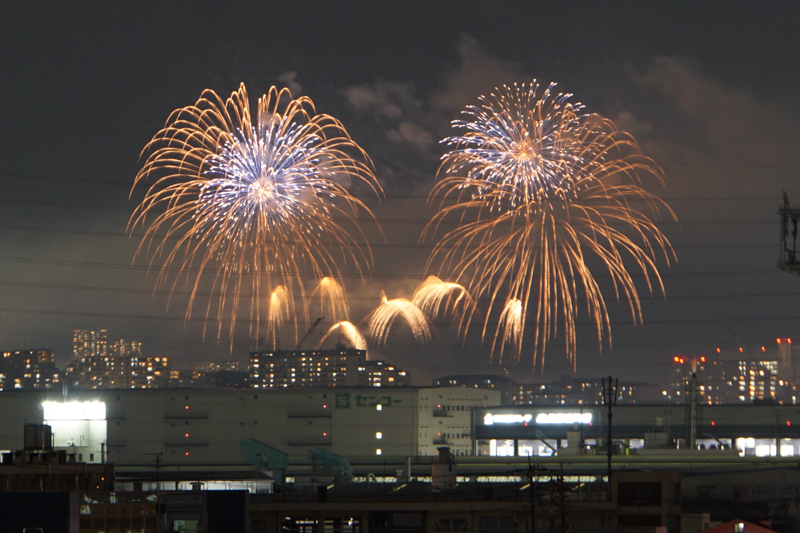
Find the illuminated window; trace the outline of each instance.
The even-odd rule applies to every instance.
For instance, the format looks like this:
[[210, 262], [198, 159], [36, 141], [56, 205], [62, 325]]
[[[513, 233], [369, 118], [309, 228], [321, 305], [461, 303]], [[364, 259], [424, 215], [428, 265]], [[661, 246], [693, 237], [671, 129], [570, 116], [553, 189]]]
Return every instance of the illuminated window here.
[[382, 439], [382, 432], [376, 432], [376, 439]]
[[376, 449], [376, 455], [380, 455], [382, 454], [382, 450], [380, 449]]

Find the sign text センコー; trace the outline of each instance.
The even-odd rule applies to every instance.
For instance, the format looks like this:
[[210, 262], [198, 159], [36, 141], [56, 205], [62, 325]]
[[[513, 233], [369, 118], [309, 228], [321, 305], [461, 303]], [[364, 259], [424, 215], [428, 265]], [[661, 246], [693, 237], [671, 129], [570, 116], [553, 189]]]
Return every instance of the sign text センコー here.
[[[356, 394], [353, 398], [355, 407], [375, 407], [379, 405], [383, 407], [390, 407], [395, 404], [402, 402], [402, 399], [394, 398], [390, 395], [382, 396]], [[351, 397], [350, 393], [336, 393], [335, 400], [335, 404], [336, 408], [351, 408]]]

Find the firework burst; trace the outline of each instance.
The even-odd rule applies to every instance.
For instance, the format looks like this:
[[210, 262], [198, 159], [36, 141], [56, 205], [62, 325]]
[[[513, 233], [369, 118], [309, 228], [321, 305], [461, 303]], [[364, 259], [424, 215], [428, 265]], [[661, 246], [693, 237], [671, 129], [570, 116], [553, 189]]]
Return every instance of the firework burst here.
[[431, 275], [424, 280], [413, 293], [411, 301], [432, 321], [442, 312], [449, 314], [458, 321], [458, 330], [460, 334], [466, 335], [466, 329], [475, 310], [475, 304], [471, 297], [464, 287], [457, 283], [445, 282], [436, 276]]
[[423, 312], [413, 303], [409, 300], [404, 298], [396, 298], [389, 300], [381, 290], [381, 304], [364, 319], [367, 323], [370, 336], [378, 346], [384, 345], [388, 336], [389, 331], [396, 318], [402, 317], [409, 326], [414, 337], [420, 343], [428, 342], [431, 338], [431, 331], [429, 323]]
[[[267, 318], [267, 333], [272, 338], [273, 344], [273, 349], [278, 349], [280, 342], [280, 329], [287, 323], [291, 321], [293, 314], [293, 300], [285, 287], [280, 285], [270, 294], [270, 299]], [[298, 333], [295, 330], [295, 342]]]
[[172, 284], [173, 290], [181, 279], [192, 288], [186, 314], [190, 316], [200, 284], [211, 283], [213, 297], [209, 300], [205, 313], [207, 320], [213, 312], [219, 319], [219, 336], [224, 316], [230, 317], [231, 339], [241, 298], [250, 298], [251, 324], [262, 323], [262, 288], [279, 286], [292, 287], [305, 300], [302, 272], [317, 279], [328, 273], [337, 273], [339, 262], [351, 262], [360, 270], [371, 262], [369, 249], [354, 219], [360, 211], [372, 216], [367, 207], [346, 190], [353, 181], [368, 185], [379, 197], [382, 193], [371, 170], [371, 162], [337, 119], [316, 112], [308, 97], [292, 98], [288, 90], [272, 88], [258, 100], [257, 113], [252, 117], [246, 89], [243, 84], [225, 101], [210, 89], [203, 92], [196, 104], [172, 112], [164, 128], [146, 145], [142, 153], [144, 163], [135, 180], [134, 187], [151, 180], [145, 196], [131, 218], [130, 228], [145, 227], [145, 234], [137, 253], [152, 251], [151, 265], [160, 254], [164, 259], [157, 282], [165, 283], [173, 266], [180, 272]]
[[511, 345], [512, 350], [515, 350], [515, 355], [518, 359], [521, 346], [524, 325], [523, 318], [523, 306], [521, 301], [515, 298], [507, 300], [500, 316], [494, 336], [492, 347], [492, 355], [499, 351], [499, 358], [502, 359], [503, 351], [507, 345]]
[[355, 349], [366, 351], [366, 359], [369, 360], [369, 355], [367, 341], [355, 325], [348, 321], [340, 321], [331, 326], [319, 342], [318, 348], [322, 346], [326, 340], [336, 335], [338, 335], [349, 343]]
[[349, 320], [349, 309], [344, 290], [342, 286], [334, 279], [330, 277], [324, 277], [319, 283], [310, 296], [312, 303], [316, 295], [319, 299], [319, 316], [323, 316], [329, 318], [335, 322]]
[[567, 357], [576, 365], [576, 321], [579, 291], [586, 297], [586, 309], [595, 326], [600, 347], [606, 337], [610, 345], [610, 323], [603, 293], [587, 261], [593, 256], [609, 276], [616, 297], [627, 301], [634, 324], [642, 320], [639, 293], [626, 266], [631, 263], [642, 276], [649, 291], [664, 289], [655, 262], [657, 254], [669, 261], [674, 256], [668, 240], [653, 223], [661, 209], [674, 216], [664, 202], [641, 187], [641, 177], [650, 176], [662, 183], [661, 169], [642, 153], [634, 139], [605, 118], [583, 112], [583, 105], [569, 103], [570, 94], [555, 94], [553, 84], [542, 90], [536, 82], [499, 88], [489, 97], [480, 97], [480, 106], [469, 106], [464, 113], [467, 118], [452, 123], [461, 134], [443, 140], [452, 149], [443, 156], [440, 171], [443, 177], [430, 195], [442, 203], [425, 230], [436, 234], [444, 220], [457, 220], [459, 226], [438, 238], [427, 267], [439, 261], [439, 271], [447, 271], [456, 280], [464, 279], [471, 295], [489, 302], [483, 328], [483, 338], [490, 336], [489, 318], [497, 320], [491, 352], [502, 362], [504, 346], [511, 344], [514, 361], [519, 359], [527, 320], [534, 322], [533, 364], [544, 363], [545, 346], [558, 332], [558, 323], [563, 322]]

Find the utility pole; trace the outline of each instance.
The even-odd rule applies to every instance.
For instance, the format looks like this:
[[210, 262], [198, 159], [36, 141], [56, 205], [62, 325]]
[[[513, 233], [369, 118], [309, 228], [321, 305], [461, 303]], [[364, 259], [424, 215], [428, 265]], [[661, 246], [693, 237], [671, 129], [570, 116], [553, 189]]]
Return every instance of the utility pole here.
[[530, 455], [529, 457], [529, 465], [528, 474], [529, 480], [530, 502], [530, 513], [531, 529], [531, 533], [536, 533], [535, 514], [535, 494], [534, 485], [535, 481], [534, 477], [535, 473], [535, 469], [530, 462]]
[[154, 453], [146, 453], [145, 455], [151, 456], [155, 456], [156, 470], [156, 491], [158, 491], [160, 482], [159, 471], [161, 459], [163, 452], [158, 452]]
[[[529, 482], [528, 485], [530, 497], [530, 501], [529, 514], [531, 526], [530, 533], [536, 533], [535, 498], [536, 494], [535, 490], [536, 476], [536, 472], [540, 470], [537, 466], [532, 464], [529, 455], [528, 460], [528, 465], [527, 474]], [[519, 490], [521, 491], [525, 489], [523, 485]], [[520, 470], [515, 470], [515, 472], [524, 472]]]
[[618, 378], [614, 379], [609, 375], [607, 383], [605, 378], [603, 378], [603, 383], [604, 401], [608, 408], [608, 414], [607, 461], [608, 483], [607, 497], [610, 502], [611, 499], [611, 486], [612, 464], [613, 445], [612, 434], [612, 408], [616, 405], [618, 386]]
[[561, 470], [558, 485], [560, 502], [561, 520], [561, 533], [567, 533], [567, 520], [566, 505], [564, 483], [563, 463], [561, 463]]
[[692, 372], [686, 382], [686, 389], [685, 393], [686, 409], [687, 441], [687, 447], [694, 450], [697, 446], [697, 424], [701, 414], [701, 408], [702, 404], [700, 398], [698, 382], [696, 372]]

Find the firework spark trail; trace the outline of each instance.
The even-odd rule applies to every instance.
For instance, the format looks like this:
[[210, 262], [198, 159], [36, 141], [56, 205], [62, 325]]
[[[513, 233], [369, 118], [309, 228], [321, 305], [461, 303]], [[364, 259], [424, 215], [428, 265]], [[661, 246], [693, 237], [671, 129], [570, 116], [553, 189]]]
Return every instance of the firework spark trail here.
[[367, 323], [370, 336], [378, 346], [384, 346], [390, 329], [396, 317], [402, 317], [411, 329], [414, 338], [421, 343], [431, 340], [431, 330], [427, 319], [422, 311], [408, 299], [402, 298], [388, 299], [383, 291], [381, 291], [381, 305], [372, 311], [365, 319]]
[[[583, 105], [566, 102], [571, 95], [554, 94], [554, 84], [541, 91], [535, 79], [533, 83], [499, 88], [489, 97], [480, 97], [481, 105], [468, 107], [464, 113], [468, 119], [453, 121], [453, 127], [466, 132], [443, 140], [452, 150], [442, 157], [440, 172], [444, 176], [431, 193], [430, 200], [438, 199], [440, 207], [426, 228], [425, 235], [435, 234], [443, 221], [456, 219], [462, 225], [438, 238], [428, 262], [428, 270], [438, 261], [440, 272], [447, 271], [453, 280], [467, 279], [466, 288], [474, 298], [488, 301], [483, 330], [484, 339], [492, 333], [487, 331], [492, 310], [500, 314], [491, 353], [501, 361], [505, 344], [514, 344], [514, 361], [520, 357], [526, 319], [535, 317], [533, 364], [544, 363], [545, 347], [558, 333], [558, 322], [563, 321], [566, 354], [575, 368], [577, 299], [579, 289], [586, 295], [586, 309], [595, 327], [601, 349], [604, 337], [611, 343], [609, 317], [602, 291], [587, 263], [589, 257], [597, 258], [610, 275], [615, 297], [627, 301], [634, 324], [642, 323], [638, 291], [625, 264], [632, 263], [644, 277], [648, 291], [664, 289], [654, 260], [660, 255], [668, 262], [675, 257], [669, 242], [653, 222], [661, 210], [675, 216], [661, 199], [641, 188], [641, 175], [649, 175], [662, 184], [661, 169], [641, 152], [635, 140], [606, 119], [582, 112]], [[645, 211], [632, 207], [632, 202], [643, 203]]]
[[[287, 323], [291, 321], [293, 313], [293, 299], [285, 287], [280, 285], [271, 293], [267, 319], [267, 334], [272, 338], [273, 344], [273, 350], [278, 349], [279, 345], [281, 328]], [[297, 332], [295, 328], [295, 343], [297, 340]]]
[[491, 351], [492, 355], [499, 352], [499, 357], [502, 361], [502, 356], [505, 346], [510, 344], [516, 352], [514, 356], [519, 357], [519, 350], [521, 346], [524, 325], [523, 306], [522, 302], [515, 298], [507, 300], [498, 322], [494, 337]]
[[165, 284], [173, 264], [181, 271], [170, 287], [174, 290], [181, 279], [192, 289], [185, 316], [190, 317], [199, 289], [209, 282], [213, 296], [208, 302], [204, 316], [209, 319], [213, 310], [219, 318], [218, 337], [221, 333], [223, 315], [229, 315], [231, 340], [242, 293], [250, 297], [251, 323], [260, 324], [263, 312], [261, 301], [262, 287], [292, 286], [305, 301], [305, 292], [300, 273], [305, 266], [318, 279], [327, 273], [338, 274], [338, 262], [351, 263], [362, 273], [362, 266], [371, 264], [371, 254], [355, 219], [362, 210], [375, 220], [368, 208], [345, 189], [352, 181], [368, 185], [379, 197], [382, 192], [371, 170], [371, 161], [335, 118], [316, 113], [312, 102], [308, 97], [292, 98], [289, 90], [272, 88], [258, 100], [257, 114], [253, 118], [244, 84], [224, 101], [210, 89], [203, 92], [195, 104], [172, 112], [165, 126], [143, 149], [144, 164], [135, 179], [134, 188], [150, 180], [146, 195], [132, 216], [128, 228], [145, 227], [146, 231], [137, 253], [152, 253], [151, 263], [164, 256], [157, 284]]
[[324, 316], [329, 318], [334, 322], [345, 321], [349, 320], [349, 310], [343, 287], [334, 279], [330, 277], [324, 277], [319, 283], [309, 298], [311, 303], [316, 295], [319, 299], [319, 316]]
[[321, 339], [317, 347], [320, 348], [328, 338], [336, 334], [343, 336], [350, 344], [354, 349], [363, 350], [366, 352], [366, 359], [369, 360], [369, 355], [367, 341], [355, 325], [348, 321], [341, 321], [332, 325]]
[[432, 321], [437, 317], [442, 310], [446, 313], [451, 315], [458, 320], [458, 333], [465, 336], [468, 325], [475, 310], [475, 304], [471, 297], [464, 287], [457, 283], [445, 282], [436, 276], [430, 275], [414, 291], [411, 301]]

